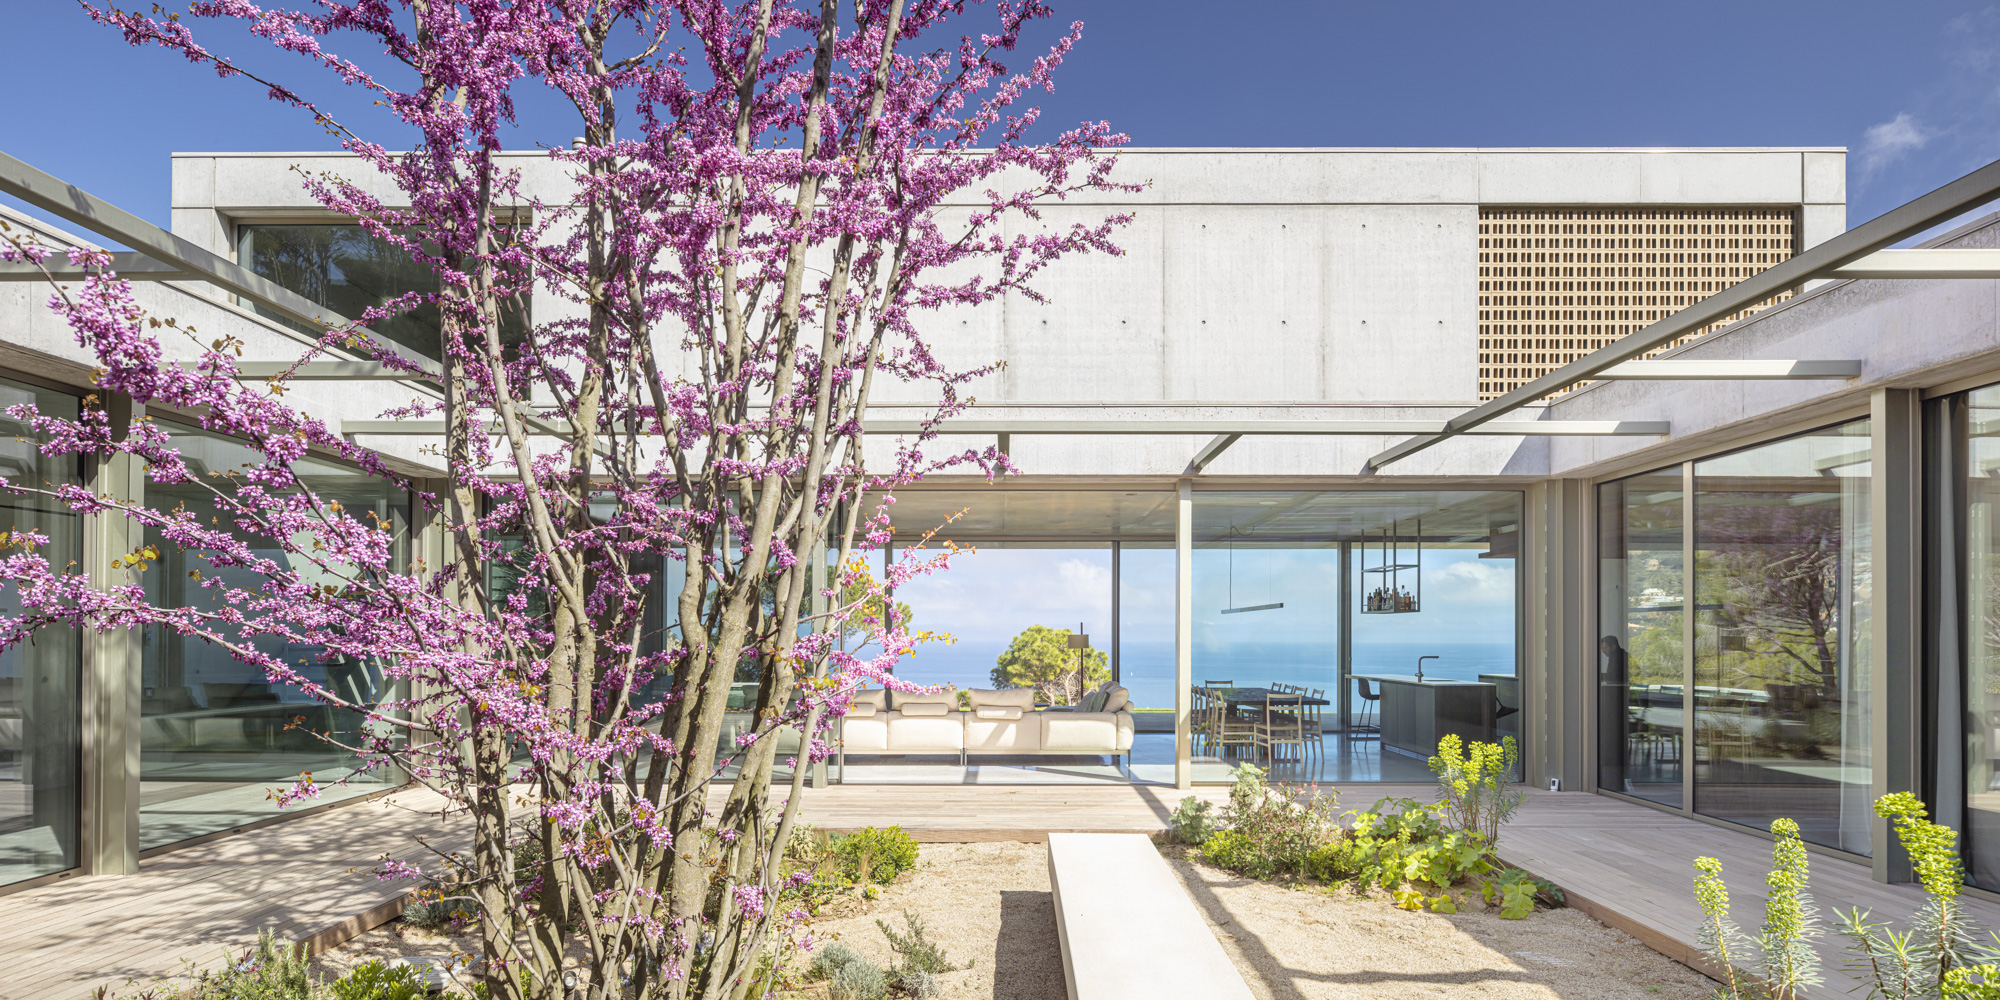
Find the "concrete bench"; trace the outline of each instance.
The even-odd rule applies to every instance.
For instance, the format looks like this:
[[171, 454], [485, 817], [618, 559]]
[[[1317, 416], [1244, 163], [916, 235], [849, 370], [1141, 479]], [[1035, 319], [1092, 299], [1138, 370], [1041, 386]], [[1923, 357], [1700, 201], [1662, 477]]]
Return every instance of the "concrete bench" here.
[[1253, 994], [1150, 839], [1140, 834], [1050, 833], [1048, 845], [1050, 875], [1069, 1000], [1158, 1000], [1181, 997], [1209, 1000], [1251, 1000]]

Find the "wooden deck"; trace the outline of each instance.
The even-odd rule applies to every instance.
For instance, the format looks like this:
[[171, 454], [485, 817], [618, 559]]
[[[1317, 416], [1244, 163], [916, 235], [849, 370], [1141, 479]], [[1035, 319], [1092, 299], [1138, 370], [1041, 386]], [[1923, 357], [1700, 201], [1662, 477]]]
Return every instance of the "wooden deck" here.
[[[78, 877], [0, 897], [0, 998], [7, 1000], [80, 1000], [101, 984], [118, 996], [194, 968], [219, 968], [224, 950], [237, 953], [254, 944], [262, 927], [318, 950], [398, 915], [410, 884], [383, 882], [362, 874], [383, 855], [417, 856], [416, 832], [440, 832], [438, 819], [423, 812], [439, 800], [428, 792], [404, 792], [371, 801], [346, 805], [156, 856], [142, 862], [139, 874], [125, 877]], [[461, 846], [446, 837], [432, 842], [445, 849]]]
[[[213, 968], [224, 949], [242, 950], [263, 926], [318, 947], [329, 946], [396, 914], [407, 884], [379, 882], [360, 873], [386, 853], [411, 856], [415, 830], [437, 831], [437, 821], [423, 812], [430, 796], [403, 792], [400, 797], [338, 809], [159, 856], [131, 878], [76, 878], [0, 898], [0, 1000], [76, 1000], [101, 983], [118, 991], [182, 971], [184, 961]], [[1696, 935], [1700, 917], [1691, 893], [1692, 859], [1705, 854], [1722, 859], [1738, 922], [1753, 930], [1761, 920], [1763, 877], [1769, 866], [1769, 840], [1593, 794], [1534, 792], [1502, 836], [1502, 858], [1562, 885], [1574, 905], [1674, 959], [1698, 966]], [[837, 786], [807, 793], [803, 818], [831, 830], [897, 824], [924, 842], [1043, 841], [1050, 832], [1159, 832], [1183, 794], [1168, 787], [1092, 786]], [[1877, 885], [1861, 865], [1814, 854], [1811, 885], [1830, 932], [1836, 911], [1859, 905], [1902, 923], [1922, 901], [1916, 887]], [[1347, 785], [1342, 806], [1362, 809], [1383, 796], [1431, 797], [1431, 785]], [[1822, 943], [1828, 981], [1814, 997], [1845, 997], [1856, 984], [1840, 971], [1839, 940], [1830, 934]], [[2000, 905], [1969, 899], [1967, 908], [1984, 929], [2000, 929]], [[1194, 794], [1220, 803], [1226, 788], [1199, 788]]]

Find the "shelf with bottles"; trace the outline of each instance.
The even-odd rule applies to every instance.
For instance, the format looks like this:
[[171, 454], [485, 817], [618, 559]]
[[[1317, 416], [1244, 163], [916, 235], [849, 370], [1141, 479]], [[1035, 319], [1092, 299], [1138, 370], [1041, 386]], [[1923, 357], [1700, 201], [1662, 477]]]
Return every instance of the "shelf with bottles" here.
[[1399, 614], [1416, 613], [1421, 610], [1421, 520], [1415, 523], [1416, 548], [1413, 561], [1404, 563], [1405, 551], [1401, 545], [1400, 524], [1393, 522], [1378, 536], [1372, 537], [1364, 533], [1362, 540], [1362, 598], [1360, 611], [1364, 614]]

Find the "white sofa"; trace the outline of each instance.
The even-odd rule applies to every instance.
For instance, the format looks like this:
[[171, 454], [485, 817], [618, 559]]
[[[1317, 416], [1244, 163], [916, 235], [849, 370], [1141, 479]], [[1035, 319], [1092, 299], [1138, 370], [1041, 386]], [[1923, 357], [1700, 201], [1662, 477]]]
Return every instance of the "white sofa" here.
[[[1108, 684], [1086, 696], [1083, 705], [1037, 710], [1032, 689], [979, 689], [911, 694], [876, 688], [857, 692], [840, 724], [839, 753], [888, 754], [958, 754], [962, 762], [972, 754], [1040, 755], [1129, 755], [1133, 744], [1134, 722], [1125, 688]], [[970, 710], [958, 709], [961, 693], [966, 695]]]

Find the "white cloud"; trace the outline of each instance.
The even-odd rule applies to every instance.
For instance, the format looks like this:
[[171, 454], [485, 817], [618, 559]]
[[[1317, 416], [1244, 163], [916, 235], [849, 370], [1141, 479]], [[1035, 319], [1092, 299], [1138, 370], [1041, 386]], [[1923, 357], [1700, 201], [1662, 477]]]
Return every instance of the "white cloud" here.
[[1861, 172], [1869, 176], [1906, 153], [1922, 148], [1937, 135], [1908, 112], [1900, 112], [1893, 119], [1871, 126], [1865, 130], [1859, 152]]

